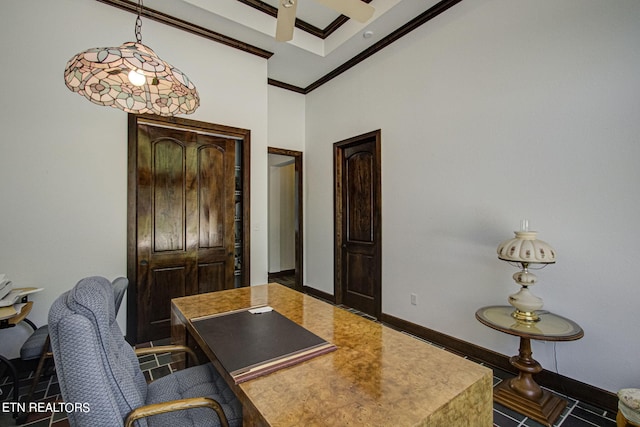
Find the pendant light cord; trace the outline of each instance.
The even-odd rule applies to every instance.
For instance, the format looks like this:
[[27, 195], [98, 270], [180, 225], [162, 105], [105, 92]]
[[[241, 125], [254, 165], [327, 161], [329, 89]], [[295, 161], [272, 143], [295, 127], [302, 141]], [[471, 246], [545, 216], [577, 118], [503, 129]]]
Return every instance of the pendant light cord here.
[[141, 43], [142, 41], [142, 33], [141, 35], [142, 25], [141, 15], [143, 9], [142, 0], [138, 0], [138, 12], [135, 25], [135, 34], [137, 43]]

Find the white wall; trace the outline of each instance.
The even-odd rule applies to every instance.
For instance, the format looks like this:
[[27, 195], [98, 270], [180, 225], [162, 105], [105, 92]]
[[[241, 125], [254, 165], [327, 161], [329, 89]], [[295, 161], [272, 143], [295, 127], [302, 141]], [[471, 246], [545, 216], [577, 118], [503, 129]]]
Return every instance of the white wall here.
[[[482, 326], [474, 317], [475, 310], [485, 305], [506, 304], [507, 295], [518, 290], [510, 276], [517, 270], [495, 257], [498, 243], [512, 236], [522, 218], [528, 218], [533, 229], [557, 250], [559, 262], [541, 271], [533, 291], [545, 300], [545, 308], [576, 321], [586, 330], [583, 340], [558, 344], [534, 342], [534, 356], [547, 369], [610, 391], [640, 384], [640, 372], [637, 368], [640, 285], [636, 269], [640, 253], [639, 238], [640, 128], [640, 2], [629, 0], [606, 2], [598, 0], [467, 0], [307, 96], [306, 113], [306, 166], [306, 229], [307, 285], [333, 293], [333, 225], [332, 143], [380, 128], [382, 133], [383, 312], [508, 355], [517, 354], [518, 339]], [[418, 294], [418, 306], [410, 305], [410, 293]]]
[[[90, 275], [102, 275], [111, 279], [126, 274], [127, 114], [119, 110], [95, 105], [66, 88], [62, 77], [66, 63], [75, 53], [97, 46], [117, 46], [134, 38], [135, 15], [94, 1], [78, 0], [39, 1], [26, 0], [3, 3], [0, 19], [0, 53], [2, 60], [0, 119], [4, 135], [0, 139], [0, 272], [5, 273], [18, 285], [38, 285], [46, 289], [34, 296], [35, 306], [30, 318], [38, 324], [45, 324], [49, 307], [57, 296], [73, 286], [80, 278]], [[153, 48], [159, 56], [181, 69], [195, 82], [201, 97], [201, 107], [187, 118], [251, 130], [251, 211], [251, 284], [266, 282], [267, 128], [267, 67], [266, 60], [143, 18], [143, 43]], [[28, 334], [26, 327], [3, 333], [2, 355], [16, 357], [21, 343]]]
[[273, 86], [268, 86], [268, 139], [270, 147], [300, 151], [304, 151], [305, 145], [305, 116], [306, 112], [305, 103], [305, 95], [283, 89]]

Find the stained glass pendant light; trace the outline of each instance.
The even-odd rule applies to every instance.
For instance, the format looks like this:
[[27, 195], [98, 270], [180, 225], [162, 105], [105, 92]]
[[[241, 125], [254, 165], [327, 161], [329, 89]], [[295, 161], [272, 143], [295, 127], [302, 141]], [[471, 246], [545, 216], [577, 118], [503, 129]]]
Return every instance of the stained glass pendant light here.
[[141, 27], [142, 0], [139, 0], [135, 30], [136, 42], [128, 42], [118, 47], [92, 48], [75, 55], [67, 64], [65, 71], [65, 83], [69, 89], [82, 95], [95, 104], [117, 108], [130, 113], [143, 114], [154, 114], [162, 116], [170, 116], [193, 113], [198, 107], [200, 102], [198, 93], [194, 85], [185, 74], [157, 56], [153, 50], [142, 44]]

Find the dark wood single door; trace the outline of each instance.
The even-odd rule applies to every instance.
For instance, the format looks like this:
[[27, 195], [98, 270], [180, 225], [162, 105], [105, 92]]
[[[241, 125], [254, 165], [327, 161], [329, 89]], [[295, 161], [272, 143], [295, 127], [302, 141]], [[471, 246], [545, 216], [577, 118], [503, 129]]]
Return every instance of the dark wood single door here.
[[381, 226], [380, 131], [376, 131], [334, 144], [335, 182], [335, 227], [336, 299], [341, 303], [379, 318], [381, 310]]
[[235, 140], [186, 130], [137, 123], [137, 215], [136, 246], [137, 342], [144, 342], [170, 336], [170, 300], [177, 297], [225, 289], [234, 288], [234, 242]]

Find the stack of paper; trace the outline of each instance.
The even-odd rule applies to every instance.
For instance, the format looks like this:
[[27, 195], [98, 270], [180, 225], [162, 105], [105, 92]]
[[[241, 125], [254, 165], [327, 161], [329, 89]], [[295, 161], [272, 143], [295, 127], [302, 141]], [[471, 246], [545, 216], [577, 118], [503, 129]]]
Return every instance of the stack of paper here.
[[44, 288], [28, 287], [21, 287], [17, 288], [10, 289], [6, 295], [0, 299], [0, 307], [7, 307], [13, 305], [24, 297], [31, 294], [42, 291]]
[[11, 281], [7, 280], [5, 274], [0, 274], [0, 299], [2, 299], [12, 290], [12, 286]]

